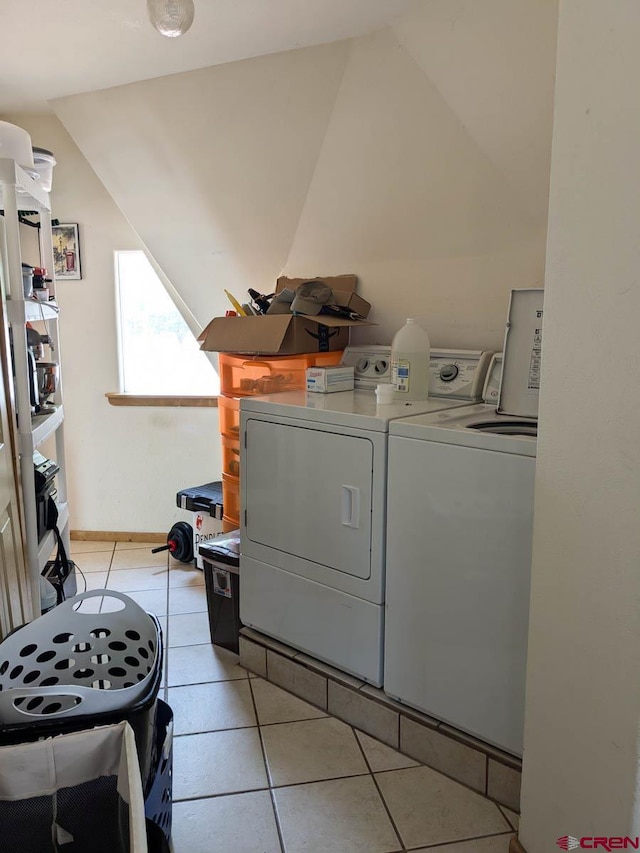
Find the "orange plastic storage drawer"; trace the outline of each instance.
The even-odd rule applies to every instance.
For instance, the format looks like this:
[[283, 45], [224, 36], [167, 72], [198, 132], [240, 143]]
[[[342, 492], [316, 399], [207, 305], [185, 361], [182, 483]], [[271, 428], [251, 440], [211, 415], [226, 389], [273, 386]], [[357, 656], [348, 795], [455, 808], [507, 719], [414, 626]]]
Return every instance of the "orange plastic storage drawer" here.
[[236, 519], [231, 519], [224, 515], [223, 514], [222, 523], [222, 533], [229, 533], [235, 531], [239, 529], [239, 521]]
[[240, 445], [238, 439], [232, 439], [222, 436], [222, 452], [223, 474], [238, 478], [240, 469]]
[[223, 437], [239, 439], [240, 421], [239, 398], [220, 396], [218, 400], [220, 431]]
[[306, 368], [313, 366], [322, 366], [339, 364], [343, 351], [301, 354], [285, 356], [247, 356], [224, 353], [219, 353], [219, 365], [222, 394], [237, 397], [255, 395], [262, 395], [298, 389], [304, 389], [306, 385]]
[[224, 516], [230, 520], [239, 520], [240, 511], [239, 481], [238, 477], [234, 477], [223, 473], [223, 500]]

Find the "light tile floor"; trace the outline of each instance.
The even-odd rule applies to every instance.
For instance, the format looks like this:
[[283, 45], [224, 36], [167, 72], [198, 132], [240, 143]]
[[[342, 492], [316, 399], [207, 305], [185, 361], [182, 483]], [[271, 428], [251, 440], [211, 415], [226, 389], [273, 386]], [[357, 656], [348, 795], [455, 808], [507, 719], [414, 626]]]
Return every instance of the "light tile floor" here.
[[153, 555], [149, 544], [73, 541], [71, 553], [91, 589], [106, 588], [124, 592], [161, 619], [165, 636], [164, 696], [173, 709], [175, 719], [173, 837], [174, 853], [391, 853], [427, 851], [431, 853], [506, 853], [519, 817], [431, 769], [421, 765], [238, 666], [238, 657], [210, 644], [203, 576], [197, 569], [176, 562], [164, 553]]

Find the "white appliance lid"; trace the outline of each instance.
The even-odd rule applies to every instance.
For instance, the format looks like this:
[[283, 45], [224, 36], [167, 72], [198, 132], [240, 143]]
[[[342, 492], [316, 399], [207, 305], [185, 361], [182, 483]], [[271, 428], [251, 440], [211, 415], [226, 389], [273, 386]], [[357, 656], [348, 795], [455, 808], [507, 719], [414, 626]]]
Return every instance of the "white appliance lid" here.
[[[294, 391], [258, 397], [241, 398], [241, 410], [300, 419], [387, 433], [390, 421], [412, 415], [435, 412], [476, 402], [481, 399], [481, 391], [492, 353], [482, 351], [452, 350], [436, 349], [431, 351], [430, 372], [430, 395], [427, 400], [408, 402], [401, 401], [388, 404], [378, 404], [374, 391], [358, 389], [351, 391], [325, 394]], [[361, 357], [368, 361], [384, 353], [381, 348], [354, 348], [345, 349], [346, 363], [351, 363], [358, 371], [358, 362]], [[371, 372], [368, 366], [361, 371], [367, 377]]]
[[390, 422], [395, 419], [425, 413], [432, 413], [447, 408], [466, 406], [467, 402], [458, 400], [430, 397], [425, 401], [403, 402], [381, 405], [377, 404], [375, 392], [358, 390], [325, 394], [305, 392], [301, 390], [257, 397], [242, 397], [240, 403], [241, 412], [251, 412], [323, 423], [328, 425], [343, 426], [380, 432], [388, 432]]
[[537, 418], [540, 383], [540, 376], [542, 349], [543, 289], [523, 289], [511, 291], [505, 337], [503, 367], [498, 406], [498, 412], [516, 417]]
[[486, 450], [530, 456], [536, 456], [537, 439], [535, 435], [525, 434], [527, 429], [536, 428], [536, 421], [516, 421], [512, 418], [497, 413], [495, 407], [489, 404], [478, 404], [455, 410], [446, 410], [430, 414], [423, 414], [394, 421], [390, 426], [390, 435]]

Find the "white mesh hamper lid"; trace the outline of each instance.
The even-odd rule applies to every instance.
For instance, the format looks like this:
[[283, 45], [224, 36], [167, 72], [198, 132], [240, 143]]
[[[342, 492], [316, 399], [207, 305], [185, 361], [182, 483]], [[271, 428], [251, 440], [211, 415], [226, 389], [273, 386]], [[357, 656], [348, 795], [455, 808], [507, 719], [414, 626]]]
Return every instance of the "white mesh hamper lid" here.
[[[67, 717], [116, 711], [130, 707], [147, 693], [161, 663], [162, 646], [158, 628], [153, 618], [128, 596], [111, 590], [93, 590], [69, 599], [7, 637], [0, 645], [0, 725], [25, 723], [63, 715]], [[83, 612], [81, 604], [90, 598], [103, 598], [113, 610], [101, 614]]]

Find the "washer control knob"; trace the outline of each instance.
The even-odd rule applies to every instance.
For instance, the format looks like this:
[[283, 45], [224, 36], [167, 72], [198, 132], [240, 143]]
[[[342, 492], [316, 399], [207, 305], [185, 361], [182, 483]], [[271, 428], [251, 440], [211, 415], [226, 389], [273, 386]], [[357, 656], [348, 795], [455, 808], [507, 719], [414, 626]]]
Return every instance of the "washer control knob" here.
[[456, 364], [451, 363], [443, 366], [440, 370], [440, 379], [444, 382], [451, 382], [457, 377], [459, 373], [459, 369]]

